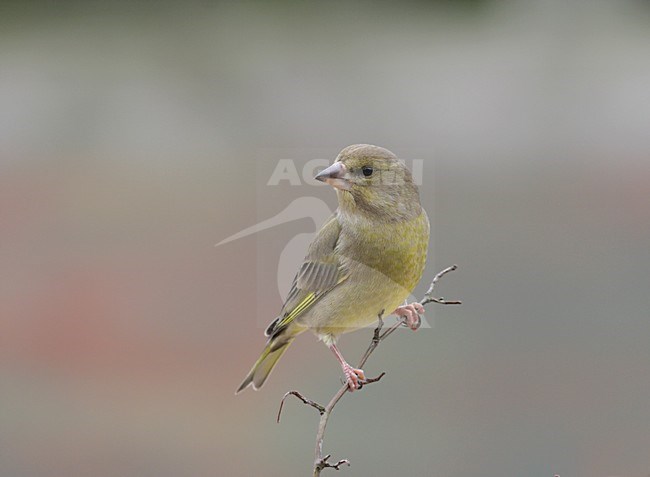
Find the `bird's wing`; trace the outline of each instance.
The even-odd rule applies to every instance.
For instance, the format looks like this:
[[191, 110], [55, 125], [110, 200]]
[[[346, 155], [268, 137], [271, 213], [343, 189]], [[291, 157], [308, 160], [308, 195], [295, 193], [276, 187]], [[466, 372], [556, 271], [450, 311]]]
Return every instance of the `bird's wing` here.
[[340, 225], [334, 214], [323, 226], [309, 247], [308, 253], [293, 281], [292, 285], [279, 316], [266, 330], [266, 336], [276, 336], [292, 322], [307, 310], [323, 296], [347, 278], [348, 274], [335, 252], [335, 248], [340, 232]]

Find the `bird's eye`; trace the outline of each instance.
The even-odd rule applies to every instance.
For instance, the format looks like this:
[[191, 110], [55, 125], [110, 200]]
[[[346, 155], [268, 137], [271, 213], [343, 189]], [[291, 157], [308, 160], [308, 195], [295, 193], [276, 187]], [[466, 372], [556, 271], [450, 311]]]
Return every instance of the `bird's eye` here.
[[363, 175], [367, 177], [371, 176], [373, 172], [373, 168], [369, 166], [364, 166], [363, 168], [362, 166], [362, 171]]

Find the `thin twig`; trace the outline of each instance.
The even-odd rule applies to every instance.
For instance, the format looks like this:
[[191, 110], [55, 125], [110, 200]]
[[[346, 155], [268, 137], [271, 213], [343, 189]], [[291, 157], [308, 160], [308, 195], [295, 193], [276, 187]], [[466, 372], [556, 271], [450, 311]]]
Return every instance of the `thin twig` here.
[[345, 464], [350, 467], [350, 462], [348, 459], [344, 459], [339, 461], [335, 464], [329, 463], [328, 459], [332, 456], [329, 453], [328, 455], [324, 457], [320, 463], [316, 465], [320, 469], [319, 471], [319, 475], [321, 470], [325, 468], [332, 468], [338, 471], [339, 470], [341, 465]]
[[440, 279], [441, 278], [448, 273], [457, 269], [457, 265], [454, 264], [438, 273], [433, 279], [423, 299], [420, 303], [423, 306], [431, 302], [447, 305], [454, 305], [461, 304], [461, 301], [447, 301], [442, 297], [437, 298], [433, 297], [433, 293], [435, 286]]
[[284, 403], [286, 399], [289, 395], [293, 395], [299, 399], [305, 404], [310, 406], [318, 410], [321, 415], [325, 412], [325, 408], [313, 401], [303, 396], [300, 392], [294, 390], [286, 393], [283, 397], [281, 401], [277, 417], [277, 423], [281, 423], [280, 422], [281, 415]]
[[[345, 464], [349, 466], [350, 462], [346, 459], [341, 460], [334, 464], [329, 462], [330, 454], [323, 456], [323, 440], [328, 421], [335, 406], [348, 390], [348, 386], [346, 382], [331, 399], [327, 405], [323, 406], [305, 397], [297, 391], [290, 391], [285, 394], [281, 401], [277, 419], [279, 423], [284, 402], [289, 395], [295, 396], [305, 404], [318, 410], [320, 417], [316, 440], [313, 476], [318, 477], [323, 469], [328, 468], [339, 470], [341, 465]], [[368, 347], [359, 362], [358, 368], [362, 368], [370, 356], [380, 344], [384, 340], [400, 327], [406, 324], [406, 320], [402, 317], [394, 324], [382, 332], [384, 310], [378, 316], [378, 324], [373, 333], [373, 337]], [[420, 302], [422, 306], [432, 302], [445, 305], [452, 305], [461, 304], [461, 301], [448, 301], [440, 297], [434, 297], [433, 292], [438, 281], [446, 274], [457, 269], [456, 264], [443, 270], [434, 276], [429, 288]], [[378, 377], [364, 380], [361, 384], [360, 389], [365, 385], [377, 382], [386, 374], [382, 372]]]

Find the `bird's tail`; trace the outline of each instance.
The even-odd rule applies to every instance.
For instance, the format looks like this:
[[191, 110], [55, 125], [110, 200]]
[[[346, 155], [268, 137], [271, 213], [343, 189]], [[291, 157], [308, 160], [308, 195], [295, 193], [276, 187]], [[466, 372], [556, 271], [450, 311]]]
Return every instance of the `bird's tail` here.
[[252, 384], [254, 390], [259, 389], [263, 385], [280, 358], [284, 353], [293, 340], [293, 337], [288, 339], [285, 337], [269, 340], [261, 355], [237, 390], [236, 394], [240, 392]]

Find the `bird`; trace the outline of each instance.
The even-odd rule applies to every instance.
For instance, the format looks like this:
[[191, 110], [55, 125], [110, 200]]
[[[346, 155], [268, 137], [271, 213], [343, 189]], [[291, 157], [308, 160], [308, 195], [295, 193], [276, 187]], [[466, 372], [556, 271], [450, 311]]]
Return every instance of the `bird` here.
[[305, 257], [296, 274], [279, 314], [265, 330], [267, 341], [265, 348], [237, 390], [236, 394], [251, 386], [256, 390], [262, 387], [280, 358], [298, 335], [310, 330], [330, 349], [340, 364], [349, 392], [359, 389], [366, 379], [363, 369], [355, 369], [344, 358], [336, 344], [341, 335], [370, 325], [387, 313], [403, 317], [407, 326], [414, 330], [418, 329], [424, 309], [419, 303], [408, 304], [406, 300], [421, 279], [426, 262], [430, 231], [429, 219], [420, 202], [418, 189], [406, 164], [390, 151], [382, 147], [366, 144], [355, 144], [343, 149], [331, 165], [317, 174], [314, 178], [333, 187], [337, 193], [338, 206], [335, 212], [323, 225], [309, 246]]

